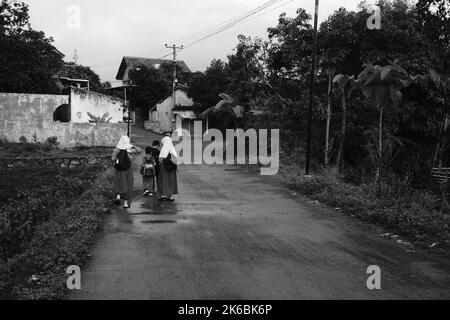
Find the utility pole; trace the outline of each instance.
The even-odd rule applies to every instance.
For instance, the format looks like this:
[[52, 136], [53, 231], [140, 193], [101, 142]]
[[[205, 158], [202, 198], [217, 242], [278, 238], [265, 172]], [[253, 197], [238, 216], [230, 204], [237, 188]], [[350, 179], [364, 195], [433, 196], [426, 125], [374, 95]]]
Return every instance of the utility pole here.
[[128, 112], [127, 127], [127, 136], [130, 137], [130, 117], [131, 117], [129, 104], [127, 100], [127, 88], [128, 84], [125, 84], [124, 89], [124, 99], [125, 107], [126, 107]]
[[76, 66], [78, 63], [78, 58], [79, 58], [78, 56], [77, 49], [74, 49], [74, 52], [73, 59]]
[[310, 165], [311, 151], [312, 129], [312, 119], [314, 103], [314, 95], [315, 77], [316, 67], [317, 45], [317, 36], [318, 20], [319, 0], [315, 0], [314, 30], [313, 51], [312, 56], [312, 60], [310, 80], [310, 97], [308, 115], [307, 140], [306, 160], [305, 169], [305, 176], [310, 176]]
[[176, 94], [177, 76], [177, 50], [181, 50], [185, 47], [183, 45], [178, 47], [175, 44], [171, 46], [168, 46], [166, 43], [165, 47], [169, 49], [169, 48], [173, 50], [173, 66], [174, 70], [173, 77], [173, 108], [177, 107], [176, 106], [176, 99], [175, 92]]

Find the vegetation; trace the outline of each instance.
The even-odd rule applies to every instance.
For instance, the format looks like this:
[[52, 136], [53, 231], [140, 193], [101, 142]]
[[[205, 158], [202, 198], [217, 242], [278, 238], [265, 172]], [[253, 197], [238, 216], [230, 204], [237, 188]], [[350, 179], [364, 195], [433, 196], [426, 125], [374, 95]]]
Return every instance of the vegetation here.
[[[318, 65], [313, 123], [312, 158], [315, 175], [311, 181], [297, 177], [290, 182], [292, 187], [327, 204], [338, 207], [362, 219], [392, 227], [416, 241], [435, 242], [448, 249], [449, 233], [447, 195], [441, 193], [431, 174], [431, 168], [449, 166], [450, 128], [450, 91], [448, 87], [450, 76], [450, 6], [447, 0], [420, 0], [413, 5], [401, 0], [381, 0], [376, 3], [381, 9], [382, 29], [368, 30], [367, 21], [371, 13], [365, 9], [367, 4], [363, 1], [355, 12], [340, 8], [321, 23], [318, 35]], [[234, 102], [244, 107], [244, 116], [237, 124], [243, 128], [279, 128], [281, 132], [281, 153], [292, 157], [283, 160], [285, 165], [291, 168], [291, 176], [302, 170], [306, 141], [307, 113], [313, 32], [311, 16], [303, 9], [298, 9], [295, 17], [280, 14], [277, 26], [267, 29], [268, 41], [241, 35], [233, 53], [228, 55], [227, 61], [213, 60], [204, 74], [196, 74], [191, 83], [189, 93], [198, 105], [196, 110], [203, 111], [216, 105], [220, 100], [219, 94], [224, 93], [232, 97]], [[235, 126], [232, 113], [228, 113], [228, 127]]]
[[14, 0], [1, 0], [0, 9], [0, 92], [48, 94], [57, 94], [61, 92], [56, 83], [55, 76], [67, 77], [71, 78], [89, 80], [91, 90], [105, 93], [110, 84], [109, 82], [101, 83], [99, 76], [87, 66], [77, 65], [71, 62], [67, 63], [63, 62], [64, 55], [53, 46], [53, 38], [46, 36], [44, 32], [31, 29], [28, 5], [22, 1]]
[[[412, 186], [426, 186], [432, 182], [430, 175], [431, 167], [447, 163], [448, 155], [448, 91], [444, 88], [450, 72], [448, 66], [449, 43], [442, 40], [449, 24], [450, 8], [441, 0], [438, 13], [430, 13], [429, 8], [433, 1], [422, 0], [413, 6], [401, 0], [378, 1], [382, 17], [382, 29], [370, 31], [365, 24], [370, 15], [363, 2], [356, 12], [339, 9], [321, 24], [319, 30], [319, 56], [313, 124], [313, 156], [318, 163], [338, 168], [345, 179], [360, 182], [369, 175], [378, 183], [383, 175], [396, 174]], [[244, 116], [238, 123], [242, 127], [280, 128], [283, 152], [304, 153], [309, 86], [308, 80], [311, 61], [312, 32], [311, 17], [304, 9], [298, 9], [297, 16], [292, 18], [281, 13], [277, 26], [268, 28], [268, 41], [239, 35], [236, 48], [226, 61], [214, 60], [204, 74], [197, 74], [191, 82], [189, 93], [197, 104], [197, 111], [203, 111], [216, 105], [220, 100], [219, 93], [226, 93], [245, 109]]]
[[[59, 298], [64, 294], [65, 272], [69, 265], [80, 265], [84, 262], [97, 230], [101, 227], [112, 185], [112, 170], [104, 171], [105, 167], [100, 161], [81, 170], [66, 168], [44, 167], [39, 168], [23, 166], [0, 170], [0, 298], [33, 299], [52, 299]], [[21, 155], [28, 146], [35, 146], [34, 154], [40, 154], [46, 145], [26, 143], [20, 144], [2, 143], [3, 151], [14, 151]], [[101, 150], [91, 150], [86, 147], [64, 152], [74, 156], [101, 152]], [[54, 146], [56, 140], [48, 138], [47, 143], [53, 143], [53, 151], [62, 152]]]

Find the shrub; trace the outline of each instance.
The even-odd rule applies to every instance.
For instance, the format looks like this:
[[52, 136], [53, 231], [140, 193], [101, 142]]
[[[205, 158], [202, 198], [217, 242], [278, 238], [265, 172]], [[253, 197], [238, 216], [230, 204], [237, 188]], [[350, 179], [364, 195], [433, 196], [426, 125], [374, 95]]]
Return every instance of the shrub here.
[[55, 136], [47, 138], [46, 143], [45, 141], [46, 146], [47, 146], [51, 148], [57, 148], [59, 145], [58, 138]]
[[27, 138], [25, 136], [21, 136], [19, 139], [20, 143], [23, 144], [27, 144], [28, 142]]

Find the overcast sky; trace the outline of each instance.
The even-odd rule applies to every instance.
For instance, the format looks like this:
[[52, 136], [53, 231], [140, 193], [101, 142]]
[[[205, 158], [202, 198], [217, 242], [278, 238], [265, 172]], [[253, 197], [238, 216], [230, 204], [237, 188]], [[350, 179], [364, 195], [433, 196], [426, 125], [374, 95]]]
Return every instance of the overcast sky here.
[[[127, 55], [159, 58], [171, 52], [164, 48], [164, 44], [188, 45], [190, 38], [180, 42], [176, 40], [195, 34], [239, 16], [264, 4], [269, 0], [96, 0], [24, 0], [29, 4], [32, 27], [37, 30], [41, 30], [54, 38], [56, 47], [66, 55], [65, 61], [73, 61], [73, 51], [77, 50], [80, 64], [90, 66], [101, 76], [102, 81], [110, 81], [117, 84], [114, 80], [122, 57]], [[284, 12], [293, 18], [297, 8], [305, 8], [309, 13], [313, 13], [314, 0], [279, 0], [281, 1], [255, 15], [246, 21], [180, 52], [178, 58], [185, 61], [192, 71], [204, 71], [212, 59], [217, 58], [224, 59], [233, 49], [237, 42], [237, 35], [256, 36], [266, 37], [268, 27], [276, 26], [279, 14]], [[361, 0], [320, 0], [319, 21], [325, 19], [341, 6], [354, 11]], [[74, 16], [75, 11], [67, 12], [73, 5], [80, 8], [81, 25], [78, 30]]]

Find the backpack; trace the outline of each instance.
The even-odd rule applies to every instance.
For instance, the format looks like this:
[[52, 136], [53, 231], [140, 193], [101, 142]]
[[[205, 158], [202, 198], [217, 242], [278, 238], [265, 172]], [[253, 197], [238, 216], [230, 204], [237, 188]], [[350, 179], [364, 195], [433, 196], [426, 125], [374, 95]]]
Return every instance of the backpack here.
[[141, 171], [142, 175], [145, 177], [154, 177], [156, 176], [155, 171], [155, 167], [153, 163], [145, 163]]
[[119, 171], [126, 171], [130, 169], [131, 167], [131, 161], [126, 150], [120, 150], [116, 158], [115, 165], [115, 169]]
[[171, 158], [171, 154], [169, 154], [163, 161], [163, 165], [166, 171], [173, 171], [177, 170], [177, 166], [176, 164], [172, 162]]
[[154, 159], [153, 156], [149, 159], [145, 158], [145, 162], [144, 164], [141, 168], [141, 175], [143, 175], [145, 177], [155, 177], [156, 175], [156, 164]]

